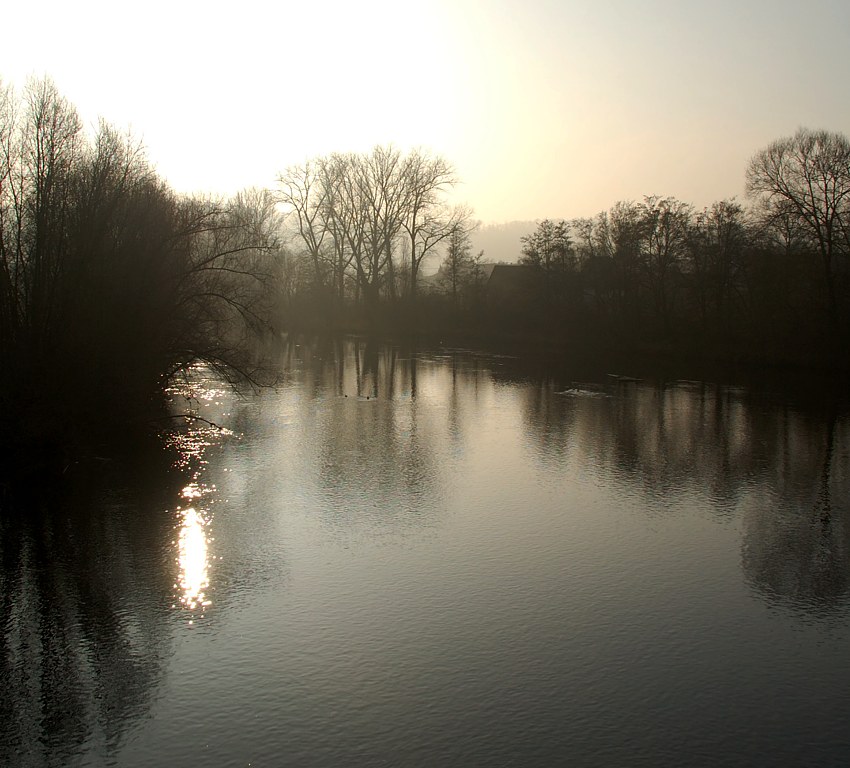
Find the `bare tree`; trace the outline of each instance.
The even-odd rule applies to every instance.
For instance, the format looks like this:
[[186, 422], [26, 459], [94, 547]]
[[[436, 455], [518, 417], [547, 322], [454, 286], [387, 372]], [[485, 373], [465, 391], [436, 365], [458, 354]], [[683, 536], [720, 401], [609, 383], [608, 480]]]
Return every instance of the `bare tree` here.
[[[0, 386], [0, 434], [37, 444], [42, 439], [58, 442], [94, 429], [102, 419], [143, 418], [169, 372], [202, 356], [221, 366], [239, 367], [240, 349], [226, 338], [235, 321], [257, 320], [266, 258], [274, 248], [268, 216], [273, 209], [263, 195], [244, 195], [232, 202], [192, 200], [176, 196], [149, 166], [140, 143], [102, 122], [91, 140], [83, 133], [76, 111], [48, 80], [29, 82], [17, 109], [14, 95], [5, 88], [0, 93], [0, 366], [5, 373]], [[34, 419], [45, 431], [30, 428]]]
[[709, 323], [728, 325], [732, 319], [732, 301], [738, 291], [743, 264], [744, 249], [748, 240], [747, 221], [742, 206], [734, 200], [723, 200], [695, 215], [690, 231], [688, 253], [693, 286], [700, 317], [703, 324]]
[[312, 161], [300, 166], [292, 166], [278, 176], [278, 187], [277, 198], [286, 212], [294, 221], [297, 234], [313, 266], [313, 283], [320, 288], [326, 285], [328, 272], [325, 260], [326, 239], [328, 232], [326, 221], [329, 190], [327, 175], [328, 165], [320, 161]]
[[469, 230], [462, 226], [458, 226], [448, 235], [445, 256], [439, 271], [440, 281], [443, 287], [450, 295], [456, 307], [466, 295], [474, 291], [481, 277], [480, 262], [483, 252], [476, 256], [472, 256], [472, 247]]
[[355, 177], [364, 211], [366, 256], [357, 266], [360, 280], [369, 306], [377, 305], [382, 286], [388, 286], [392, 299], [395, 285], [393, 256], [396, 239], [401, 232], [406, 209], [405, 178], [401, 153], [393, 147], [376, 147], [369, 155], [362, 157], [355, 167]]
[[60, 326], [55, 321], [56, 303], [66, 241], [71, 189], [69, 181], [82, 147], [81, 123], [75, 109], [58, 91], [51, 80], [29, 80], [25, 89], [22, 111], [15, 110], [13, 92], [7, 88], [3, 91], [0, 136], [2, 151], [0, 178], [0, 270], [3, 274], [0, 295], [3, 334], [25, 332], [29, 344], [35, 347], [50, 343], [47, 334]]
[[555, 221], [546, 219], [539, 223], [535, 232], [521, 238], [522, 246], [522, 263], [538, 267], [548, 273], [563, 272], [575, 267], [575, 257], [572, 240], [570, 234], [570, 225], [564, 220]]
[[464, 206], [449, 208], [441, 196], [456, 184], [454, 169], [447, 161], [440, 157], [431, 156], [417, 150], [410, 153], [404, 160], [403, 170], [404, 180], [404, 216], [402, 225], [409, 242], [410, 272], [410, 295], [416, 297], [419, 271], [423, 260], [441, 244], [460, 230], [471, 231], [471, 210]]
[[454, 171], [446, 161], [417, 150], [405, 155], [392, 146], [378, 146], [366, 154], [333, 154], [290, 169], [280, 175], [278, 197], [289, 213], [297, 236], [312, 260], [323, 285], [329, 281], [339, 302], [345, 297], [347, 281], [355, 286], [355, 300], [363, 299], [367, 306], [374, 307], [381, 297], [395, 299], [404, 295], [415, 296], [420, 268], [424, 260], [459, 227], [470, 227], [471, 213], [467, 207], [448, 207], [443, 195], [455, 182]]
[[850, 247], [850, 142], [844, 134], [800, 129], [793, 136], [776, 140], [753, 157], [747, 170], [747, 191], [760, 205], [767, 219], [779, 213], [792, 213], [799, 222], [820, 262], [829, 328], [835, 333], [839, 327], [839, 300], [837, 282], [840, 260], [846, 263]]
[[348, 171], [353, 156], [334, 154], [327, 158], [320, 158], [317, 163], [324, 192], [321, 213], [324, 226], [331, 238], [331, 257], [334, 295], [338, 304], [342, 305], [346, 294], [346, 282], [348, 271], [354, 260], [360, 258], [363, 250], [363, 226], [357, 226], [360, 214], [356, 189], [349, 184]]
[[688, 229], [692, 210], [690, 206], [673, 198], [652, 197], [646, 197], [640, 208], [641, 216], [643, 266], [648, 279], [649, 286], [655, 300], [656, 308], [666, 330], [670, 329], [671, 317], [676, 299], [677, 281], [687, 253]]
[[641, 250], [643, 224], [640, 206], [632, 201], [616, 203], [608, 213], [607, 238], [610, 244], [612, 257], [615, 264], [615, 280], [620, 306], [632, 308], [636, 305], [641, 285]]

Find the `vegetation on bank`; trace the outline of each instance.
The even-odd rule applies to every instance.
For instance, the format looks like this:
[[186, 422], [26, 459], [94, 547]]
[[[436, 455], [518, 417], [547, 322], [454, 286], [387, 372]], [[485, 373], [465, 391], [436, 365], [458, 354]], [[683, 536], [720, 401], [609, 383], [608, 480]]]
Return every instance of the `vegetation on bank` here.
[[[295, 204], [288, 193], [280, 199], [297, 218], [285, 260], [286, 280], [282, 314], [286, 327], [392, 331], [415, 335], [464, 337], [487, 341], [534, 340], [571, 349], [621, 351], [770, 363], [846, 368], [850, 325], [850, 143], [842, 134], [800, 130], [794, 136], [776, 141], [753, 157], [746, 172], [748, 204], [726, 199], [701, 210], [674, 198], [652, 196], [640, 202], [621, 202], [592, 218], [542, 221], [516, 245], [521, 269], [493, 271], [484, 254], [471, 253], [469, 217], [454, 218], [443, 197], [453, 180], [446, 170], [422, 197], [415, 198], [405, 167], [423, 162], [422, 154], [379, 149], [371, 156], [332, 156], [282, 176], [301, 179], [300, 189], [307, 191]], [[405, 223], [411, 216], [413, 198], [426, 213], [428, 232], [440, 232], [441, 272], [424, 288], [419, 266], [430, 241], [405, 238]], [[345, 170], [362, 166], [382, 171], [347, 179]], [[361, 266], [364, 253], [381, 255], [366, 273]]]
[[[138, 142], [102, 121], [94, 131], [85, 130], [75, 109], [48, 80], [30, 81], [20, 98], [11, 88], [0, 88], [0, 433], [5, 449], [29, 462], [35, 453], [65, 462], [68, 455], [150, 425], [163, 414], [164, 385], [175, 374], [201, 359], [234, 378], [258, 378], [255, 338], [269, 331], [312, 330], [363, 331], [482, 343], [538, 342], [587, 355], [625, 351], [845, 367], [850, 328], [850, 142], [840, 134], [803, 130], [756, 153], [747, 170], [748, 204], [722, 200], [702, 211], [674, 198], [648, 197], [640, 202], [622, 202], [592, 218], [541, 222], [517, 244], [518, 266], [497, 269], [471, 248], [472, 210], [448, 203], [456, 178], [450, 163], [424, 152], [379, 147], [366, 154], [332, 154], [283, 171], [276, 191], [249, 191], [224, 200], [178, 195], [154, 172]], [[425, 277], [422, 266], [442, 258], [439, 274]]]
[[245, 193], [226, 201], [179, 196], [152, 170], [139, 144], [103, 121], [93, 133], [85, 130], [75, 109], [48, 80], [30, 81], [21, 97], [8, 87], [0, 89], [0, 421], [0, 434], [6, 454], [24, 462], [66, 462], [68, 456], [109, 439], [117, 441], [162, 413], [163, 386], [169, 377], [199, 358], [235, 376], [253, 374], [245, 332], [267, 320], [270, 304], [269, 281], [278, 259], [278, 224], [273, 202], [267, 193]]

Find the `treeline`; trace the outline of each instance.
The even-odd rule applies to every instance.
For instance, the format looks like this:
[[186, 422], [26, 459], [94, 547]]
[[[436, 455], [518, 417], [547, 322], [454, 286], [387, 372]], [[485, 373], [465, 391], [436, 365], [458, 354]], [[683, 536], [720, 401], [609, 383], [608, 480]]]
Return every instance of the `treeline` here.
[[[544, 220], [516, 246], [522, 270], [485, 270], [486, 254], [471, 253], [469, 211], [453, 214], [440, 197], [454, 182], [449, 166], [442, 160], [380, 148], [368, 156], [331, 156], [282, 175], [282, 198], [297, 222], [296, 245], [289, 255], [288, 307], [297, 308], [297, 296], [309, 297], [310, 313], [291, 311], [289, 320], [340, 318], [339, 307], [348, 307], [358, 319], [357, 308], [369, 307], [373, 318], [379, 305], [392, 329], [445, 332], [466, 330], [483, 335], [542, 336], [575, 344], [688, 352], [727, 359], [841, 364], [850, 334], [850, 143], [842, 134], [803, 130], [756, 153], [747, 170], [747, 203], [724, 199], [702, 210], [674, 198], [652, 196], [640, 202], [621, 202], [592, 218]], [[442, 261], [438, 278], [422, 281], [419, 269], [426, 254], [438, 254]], [[335, 301], [321, 300], [331, 290]]]
[[377, 147], [369, 153], [337, 153], [289, 168], [279, 176], [277, 198], [287, 216], [291, 239], [283, 280], [283, 323], [288, 324], [310, 324], [320, 327], [341, 327], [364, 324], [372, 327], [414, 304], [419, 293], [421, 268], [427, 257], [439, 255], [448, 242], [472, 228], [471, 211], [465, 206], [451, 206], [446, 197], [457, 181], [452, 166], [442, 158], [417, 150], [404, 154], [395, 147]]
[[253, 370], [243, 330], [267, 322], [275, 299], [269, 287], [279, 261], [277, 212], [268, 192], [248, 192], [226, 201], [177, 196], [150, 166], [139, 143], [102, 121], [93, 132], [85, 130], [77, 112], [49, 80], [30, 81], [20, 96], [10, 87], [0, 87], [0, 436], [6, 449], [30, 448], [42, 453], [66, 453], [111, 434], [115, 438], [152, 415], [167, 378], [199, 358], [234, 375], [251, 375]]
[[522, 261], [545, 275], [538, 298], [538, 319], [546, 318], [563, 329], [580, 321], [583, 328], [601, 328], [625, 342], [649, 342], [664, 346], [755, 360], [846, 363], [846, 345], [850, 337], [850, 142], [840, 134], [799, 130], [794, 136], [776, 141], [753, 157], [746, 172], [749, 206], [728, 199], [701, 210], [674, 198], [648, 197], [641, 202], [620, 203], [593, 218], [541, 222], [535, 231], [522, 239]]
[[[249, 191], [224, 200], [176, 195], [149, 164], [139, 143], [104, 122], [86, 131], [76, 111], [49, 80], [33, 81], [20, 93], [0, 86], [0, 434], [6, 446], [75, 445], [148, 419], [169, 377], [200, 359], [234, 377], [256, 376], [253, 337], [262, 329], [384, 330], [420, 333], [541, 337], [573, 345], [692, 350], [720, 356], [843, 363], [850, 332], [850, 142], [840, 134], [803, 130], [756, 153], [747, 171], [748, 205], [727, 199], [700, 211], [677, 199], [656, 197], [619, 204], [593, 218], [542, 222], [517, 245], [521, 264], [511, 273], [484, 265], [487, 256], [470, 249], [471, 209], [449, 203], [457, 178], [449, 162], [423, 151], [378, 147], [368, 153], [332, 154], [283, 171], [275, 191]], [[428, 259], [441, 262], [439, 275], [422, 275]]]

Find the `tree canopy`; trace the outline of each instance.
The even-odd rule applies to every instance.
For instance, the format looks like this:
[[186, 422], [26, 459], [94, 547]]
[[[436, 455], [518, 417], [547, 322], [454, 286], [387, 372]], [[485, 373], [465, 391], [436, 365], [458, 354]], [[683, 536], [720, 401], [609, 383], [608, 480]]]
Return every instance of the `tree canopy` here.
[[49, 80], [31, 80], [20, 99], [11, 88], [0, 89], [0, 368], [5, 372], [0, 387], [0, 433], [36, 443], [46, 437], [64, 445], [84, 440], [84, 433], [110, 431], [118, 421], [129, 425], [150, 415], [151, 399], [161, 392], [166, 376], [200, 358], [227, 371], [251, 374], [237, 328], [260, 322], [267, 296], [264, 285], [275, 270], [276, 235], [269, 223], [274, 212], [266, 195], [242, 196], [229, 201], [177, 196], [153, 171], [139, 142], [102, 121], [91, 137], [85, 132], [76, 111]]

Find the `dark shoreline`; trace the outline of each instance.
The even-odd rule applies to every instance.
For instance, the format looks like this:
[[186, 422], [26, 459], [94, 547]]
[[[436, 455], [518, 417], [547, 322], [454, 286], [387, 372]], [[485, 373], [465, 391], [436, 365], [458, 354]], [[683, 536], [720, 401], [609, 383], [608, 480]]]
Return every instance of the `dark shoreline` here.
[[764, 350], [701, 348], [697, 342], [679, 344], [638, 341], [619, 342], [610, 338], [565, 338], [533, 332], [524, 333], [496, 334], [475, 329], [410, 329], [400, 325], [393, 329], [355, 324], [334, 329], [310, 327], [294, 328], [286, 334], [291, 338], [327, 337], [332, 338], [356, 337], [368, 342], [387, 343], [416, 348], [472, 349], [482, 353], [515, 357], [537, 369], [569, 371], [571, 369], [664, 381], [687, 380], [774, 388], [778, 382], [791, 391], [830, 391], [838, 395], [850, 392], [850, 357], [810, 349], [807, 355], [789, 353], [782, 357], [771, 356]]

